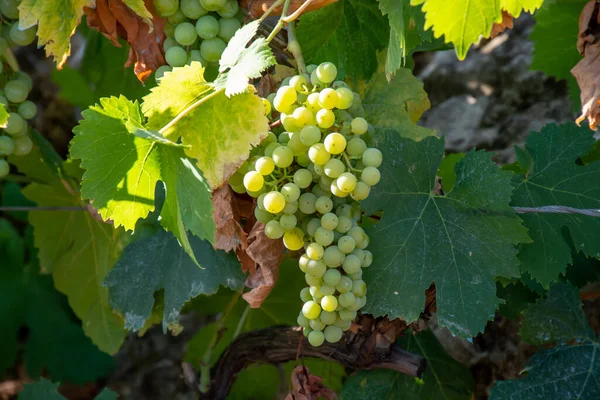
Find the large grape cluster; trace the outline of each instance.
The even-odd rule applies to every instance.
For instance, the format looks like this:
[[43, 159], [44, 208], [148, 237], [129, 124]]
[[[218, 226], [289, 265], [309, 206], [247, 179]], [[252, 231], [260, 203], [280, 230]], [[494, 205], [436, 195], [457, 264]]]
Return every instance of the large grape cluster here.
[[29, 126], [26, 120], [34, 118], [37, 112], [37, 106], [27, 98], [32, 88], [32, 80], [27, 74], [21, 71], [15, 72], [11, 69], [17, 66], [9, 47], [30, 45], [34, 40], [37, 32], [36, 27], [23, 30], [19, 29], [18, 23], [19, 13], [18, 6], [21, 2], [17, 0], [0, 0], [0, 10], [4, 24], [0, 39], [0, 86], [0, 103], [4, 104], [6, 110], [9, 114], [8, 122], [6, 126], [0, 130], [0, 178], [8, 176], [10, 168], [6, 158], [11, 155], [22, 156], [28, 154], [33, 146], [32, 140], [28, 135]]
[[167, 38], [164, 43], [165, 57], [168, 65], [160, 67], [156, 72], [155, 76], [158, 81], [166, 71], [170, 71], [174, 67], [180, 67], [195, 61], [199, 61], [205, 66], [209, 64], [217, 64], [229, 41], [241, 26], [240, 21], [237, 17], [239, 9], [237, 0], [155, 0], [155, 5], [160, 15], [167, 17], [169, 22], [165, 28]]
[[251, 158], [230, 178], [229, 183], [235, 192], [246, 193], [258, 199], [255, 214], [258, 221], [265, 224], [265, 234], [272, 239], [282, 238], [286, 248], [292, 251], [304, 250], [298, 261], [308, 286], [299, 294], [304, 303], [297, 321], [313, 346], [319, 346], [326, 340], [332, 343], [339, 341], [366, 302], [366, 285], [362, 278], [362, 269], [372, 265], [373, 255], [367, 249], [370, 239], [359, 224], [362, 214], [359, 202], [367, 198], [372, 187], [379, 182], [382, 154], [377, 148], [369, 148], [363, 138], [372, 128], [365, 119], [360, 97], [351, 91], [343, 81], [335, 81], [338, 69], [331, 62], [306, 67], [310, 75], [297, 75], [285, 80], [276, 93], [263, 100], [268, 114], [274, 109], [278, 112], [281, 123], [251, 154]]

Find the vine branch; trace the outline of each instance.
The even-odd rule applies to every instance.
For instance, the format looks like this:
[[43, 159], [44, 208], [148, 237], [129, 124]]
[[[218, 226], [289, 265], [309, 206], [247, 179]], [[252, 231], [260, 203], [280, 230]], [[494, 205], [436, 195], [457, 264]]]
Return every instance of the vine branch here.
[[548, 205], [550, 206], [532, 207], [512, 207], [515, 212], [519, 214], [532, 213], [541, 213], [564, 214], [577, 214], [594, 217], [600, 217], [600, 209], [579, 209], [571, 207], [555, 205]]

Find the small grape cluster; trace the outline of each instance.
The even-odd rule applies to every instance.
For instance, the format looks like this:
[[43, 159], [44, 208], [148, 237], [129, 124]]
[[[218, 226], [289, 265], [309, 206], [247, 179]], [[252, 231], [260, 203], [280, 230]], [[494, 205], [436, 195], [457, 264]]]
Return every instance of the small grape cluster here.
[[21, 71], [13, 72], [13, 68], [18, 67], [9, 47], [30, 45], [35, 39], [38, 28], [34, 27], [24, 30], [20, 30], [18, 24], [19, 13], [18, 6], [21, 0], [0, 0], [0, 10], [4, 24], [2, 34], [0, 38], [0, 56], [6, 63], [0, 62], [0, 103], [4, 104], [6, 110], [9, 114], [7, 125], [0, 131], [0, 179], [8, 175], [10, 168], [6, 158], [11, 155], [22, 156], [28, 154], [33, 146], [32, 140], [28, 135], [28, 124], [26, 120], [34, 118], [37, 113], [37, 108], [35, 104], [27, 99], [32, 87], [33, 82], [27, 74]]
[[304, 272], [307, 285], [299, 295], [304, 303], [297, 320], [312, 346], [320, 346], [326, 340], [332, 343], [339, 341], [366, 302], [366, 285], [362, 278], [362, 269], [372, 265], [373, 255], [367, 249], [370, 239], [359, 224], [362, 214], [359, 202], [367, 198], [372, 187], [379, 182], [382, 154], [377, 148], [369, 148], [363, 138], [372, 128], [365, 119], [359, 95], [351, 91], [343, 81], [336, 81], [337, 69], [333, 63], [323, 63], [318, 66], [311, 65], [306, 68], [310, 75], [297, 75], [285, 80], [276, 93], [263, 100], [268, 116], [273, 108], [279, 112], [280, 125], [259, 146], [252, 151], [250, 160], [244, 163], [228, 182], [233, 190], [257, 198], [256, 219], [265, 225], [265, 234], [272, 239], [282, 238], [286, 248], [292, 251], [305, 250], [299, 260], [299, 267]]
[[239, 6], [236, 0], [155, 0], [155, 5], [160, 15], [167, 17], [169, 22], [165, 28], [167, 38], [164, 43], [165, 57], [168, 64], [157, 69], [155, 76], [157, 80], [174, 67], [180, 67], [198, 60], [202, 65], [217, 64], [229, 41], [234, 35], [237, 30], [241, 28], [241, 23], [238, 17]]

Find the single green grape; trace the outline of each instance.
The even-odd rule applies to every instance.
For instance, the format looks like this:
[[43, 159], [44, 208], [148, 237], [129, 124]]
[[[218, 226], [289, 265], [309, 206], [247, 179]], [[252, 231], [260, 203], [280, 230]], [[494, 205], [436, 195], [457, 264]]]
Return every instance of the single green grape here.
[[177, 46], [173, 46], [166, 51], [165, 55], [165, 59], [171, 67], [180, 67], [184, 66], [187, 60], [187, 54], [186, 50], [181, 47]]
[[306, 269], [309, 261], [310, 261], [310, 258], [305, 254], [304, 254], [299, 258], [299, 262], [298, 262], [300, 270], [305, 273], [306, 273]]
[[159, 15], [163, 17], [167, 17], [174, 14], [178, 11], [179, 7], [179, 0], [154, 0], [154, 5]]
[[310, 327], [310, 321], [301, 313], [300, 313], [297, 318], [297, 324], [300, 326], [305, 328]]
[[334, 312], [322, 311], [320, 315], [320, 319], [323, 324], [328, 325], [332, 325], [337, 321], [338, 317], [336, 313]]
[[[348, 254], [352, 252], [355, 248], [356, 247], [356, 243], [352, 237], [350, 236], [343, 236], [338, 240], [337, 245], [338, 247], [343, 253]], [[359, 263], [360, 265], [360, 261], [359, 259]]]
[[348, 232], [348, 236], [352, 237], [356, 244], [361, 243], [365, 240], [366, 236], [365, 230], [358, 226], [353, 226]]
[[353, 138], [349, 141], [348, 142], [346, 150], [347, 154], [351, 157], [361, 157], [366, 149], [367, 149], [367, 146], [365, 142], [361, 139], [357, 137]]
[[352, 286], [352, 293], [356, 296], [357, 296], [361, 297], [366, 295], [367, 288], [366, 283], [362, 280], [354, 280]]
[[325, 196], [321, 196], [319, 197], [318, 197], [315, 203], [316, 210], [320, 213], [323, 214], [329, 213], [333, 208], [333, 202], [329, 197]]
[[323, 246], [322, 246], [317, 243], [310, 243], [306, 249], [306, 254], [310, 259], [315, 260], [321, 260], [323, 256], [324, 252], [324, 250]]
[[239, 8], [238, 1], [236, 0], [227, 0], [226, 4], [218, 10], [217, 11], [219, 15], [223, 18], [233, 18], [237, 13]]
[[361, 181], [368, 185], [369, 186], [373, 186], [377, 184], [380, 180], [381, 178], [381, 174], [379, 170], [375, 167], [370, 166], [363, 169], [361, 173]]
[[345, 216], [339, 216], [338, 214], [338, 224], [336, 228], [337, 231], [341, 233], [345, 233], [349, 231], [352, 227], [352, 220], [349, 218]]
[[333, 82], [337, 75], [337, 68], [333, 63], [329, 62], [324, 62], [318, 66], [315, 70], [317, 76], [320, 81], [328, 84]]
[[275, 220], [270, 220], [272, 221], [267, 222], [265, 226], [265, 234], [268, 238], [273, 239], [279, 239], [283, 236], [285, 232], [279, 221]]
[[340, 280], [336, 286], [336, 290], [341, 294], [349, 292], [352, 288], [352, 281], [349, 277], [345, 276], [342, 276]]
[[272, 157], [276, 166], [280, 168], [285, 168], [291, 165], [294, 160], [294, 156], [292, 151], [289, 147], [285, 146], [278, 146], [273, 152]]
[[34, 102], [29, 101], [25, 101], [19, 105], [18, 108], [18, 114], [23, 118], [29, 120], [27, 119], [32, 119], [36, 116], [37, 112], [37, 107]]
[[359, 201], [365, 200], [369, 196], [370, 192], [370, 186], [363, 182], [364, 181], [358, 181], [354, 190], [351, 194], [351, 196], [354, 200]]
[[292, 230], [296, 225], [297, 223], [297, 218], [295, 215], [291, 214], [284, 214], [280, 217], [279, 221], [281, 228], [282, 228], [286, 231]]
[[308, 215], [312, 214], [316, 212], [316, 207], [315, 205], [317, 198], [314, 194], [310, 193], [304, 193], [300, 195], [298, 200], [299, 208], [303, 213]]
[[352, 310], [345, 309], [341, 309], [343, 310], [338, 311], [339, 317], [344, 320], [349, 321], [351, 321], [355, 319], [357, 315], [357, 312]]
[[267, 224], [269, 222], [273, 219], [273, 215], [272, 214], [257, 207], [254, 211], [254, 214], [257, 220], [258, 221], [263, 224]]
[[325, 296], [329, 296], [334, 294], [335, 292], [335, 288], [336, 287], [325, 284], [323, 285], [322, 285], [320, 289], [322, 294]]
[[320, 320], [320, 316], [318, 319], [314, 319], [309, 321], [309, 325], [312, 330], [315, 331], [322, 331], [324, 330], [326, 325]]
[[13, 155], [18, 156], [22, 156], [26, 155], [30, 153], [33, 147], [33, 143], [30, 137], [26, 135], [22, 136], [16, 137], [12, 140], [14, 140], [14, 148]]
[[10, 172], [10, 167], [7, 161], [3, 159], [0, 159], [0, 179], [6, 177]]
[[27, 46], [32, 43], [33, 43], [36, 37], [37, 29], [37, 25], [24, 30], [19, 30], [19, 23], [15, 22], [12, 26], [9, 32], [10, 38], [14, 43], [20, 46]]
[[297, 202], [301, 193], [299, 188], [296, 184], [292, 183], [287, 183], [281, 187], [280, 191], [283, 195], [286, 201], [289, 202]]
[[241, 29], [241, 23], [235, 18], [221, 18], [219, 21], [219, 29], [218, 36], [228, 43], [238, 30]]
[[203, 39], [211, 39], [215, 38], [219, 34], [220, 24], [216, 18], [211, 15], [206, 15], [197, 20], [195, 27], [197, 35]]
[[334, 326], [339, 327], [342, 331], [346, 331], [349, 330], [352, 325], [352, 320], [344, 320], [338, 317], [338, 318], [334, 324]]
[[10, 102], [15, 103], [21, 103], [26, 100], [29, 93], [29, 88], [28, 90], [27, 84], [19, 80], [13, 80], [7, 82], [4, 88], [4, 95]]
[[337, 215], [333, 213], [329, 212], [327, 212], [322, 216], [320, 221], [321, 225], [323, 228], [331, 231], [335, 230], [338, 226], [339, 222], [339, 219]]
[[306, 287], [302, 289], [300, 293], [300, 297], [303, 302], [306, 302], [312, 300], [312, 296], [308, 287], [307, 289]]
[[341, 328], [337, 326], [331, 325], [332, 326], [327, 326], [324, 330], [324, 337], [326, 341], [333, 344], [338, 342], [342, 339], [343, 335], [343, 332]]
[[346, 167], [344, 163], [341, 160], [333, 158], [334, 159], [331, 159], [326, 163], [324, 167], [324, 171], [327, 176], [331, 178], [337, 178], [345, 171]]
[[366, 120], [363, 118], [359, 117], [352, 119], [351, 125], [351, 129], [353, 133], [357, 135], [361, 135], [367, 132], [368, 128], [368, 124]]
[[340, 175], [337, 179], [337, 186], [342, 192], [347, 193], [351, 193], [356, 188], [357, 180], [356, 176], [349, 172], [345, 172]]
[[327, 285], [335, 287], [340, 281], [342, 276], [338, 269], [328, 269], [323, 277], [323, 280]]
[[7, 136], [0, 136], [0, 156], [7, 156], [13, 154], [13, 153], [15, 149], [15, 145], [14, 140]]
[[321, 131], [316, 126], [312, 125], [304, 126], [300, 132], [300, 139], [303, 144], [307, 146], [311, 146], [317, 143], [321, 140]]
[[361, 268], [361, 264], [360, 260], [357, 256], [350, 254], [346, 255], [346, 256], [342, 265], [343, 270], [348, 274], [353, 274], [358, 272]]
[[191, 20], [196, 20], [208, 13], [208, 11], [201, 5], [199, 0], [180, 0], [180, 9], [183, 14], [188, 18], [193, 19]]
[[286, 204], [283, 210], [281, 210], [285, 213], [289, 214], [293, 214], [297, 212], [298, 210], [298, 203], [296, 202], [286, 202]]
[[324, 145], [326, 150], [331, 154], [335, 155], [340, 154], [345, 150], [347, 143], [345, 137], [339, 133], [335, 132], [327, 135], [324, 141]]
[[207, 10], [210, 11], [217, 11], [226, 6], [227, 0], [200, 0], [200, 4]]
[[334, 240], [334, 236], [333, 231], [326, 229], [322, 227], [318, 227], [315, 233], [314, 237], [316, 242], [325, 247], [330, 245], [333, 241]]
[[299, 188], [304, 189], [308, 187], [309, 187], [312, 182], [312, 175], [309, 170], [305, 169], [299, 169], [294, 173], [293, 180], [294, 182]]
[[187, 20], [187, 17], [180, 11], [182, 10], [178, 10], [177, 12], [167, 18], [169, 23], [170, 23], [176, 26], [177, 25]]
[[220, 58], [222, 54], [226, 47], [226, 43], [222, 39], [218, 38], [211, 39], [206, 39], [202, 41], [200, 49], [202, 55], [207, 61], [212, 62], [217, 62]]
[[363, 164], [367, 167], [374, 167], [376, 168], [380, 166], [382, 162], [382, 155], [381, 151], [375, 148], [367, 148], [362, 155], [362, 160]]
[[312, 259], [307, 263], [306, 273], [320, 278], [324, 276], [325, 272], [327, 271], [327, 267], [322, 260], [312, 260]]
[[338, 299], [339, 303], [342, 307], [347, 307], [353, 305], [355, 300], [355, 296], [351, 291], [340, 294]]
[[4, 128], [5, 132], [12, 136], [19, 136], [23, 135], [26, 131], [27, 123], [19, 114], [10, 112], [7, 124], [8, 125]]
[[314, 331], [314, 330], [309, 333], [307, 338], [309, 343], [314, 347], [318, 347], [322, 345], [324, 343], [325, 339], [324, 333], [320, 331]]
[[183, 46], [187, 46], [191, 45], [195, 42], [198, 37], [198, 35], [194, 26], [194, 25], [188, 22], [183, 22], [178, 24], [175, 30], [174, 37], [177, 42]]
[[367, 250], [364, 250], [365, 256], [365, 258], [362, 264], [360, 265], [364, 268], [368, 267], [372, 264], [373, 260], [373, 256], [371, 252]]
[[346, 87], [335, 88], [336, 91], [338, 95], [338, 99], [337, 108], [343, 110], [345, 110], [351, 107], [353, 102], [353, 94], [351, 90]]
[[318, 229], [321, 225], [320, 220], [317, 218], [312, 218], [308, 223], [306, 228], [306, 232], [307, 232], [309, 236], [314, 237], [317, 227]]

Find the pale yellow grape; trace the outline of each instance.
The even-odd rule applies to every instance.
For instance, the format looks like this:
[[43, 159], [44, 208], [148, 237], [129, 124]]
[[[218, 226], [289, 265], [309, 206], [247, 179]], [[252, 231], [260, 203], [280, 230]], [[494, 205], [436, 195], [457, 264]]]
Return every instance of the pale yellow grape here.
[[[303, 302], [306, 302], [312, 300], [312, 296], [310, 293], [309, 288], [306, 287], [302, 289], [300, 293], [300, 297]], [[302, 313], [299, 314], [303, 315]]]
[[328, 84], [333, 82], [337, 75], [337, 67], [333, 63], [329, 62], [324, 62], [319, 65], [315, 70], [317, 76], [320, 81]]
[[329, 212], [326, 212], [321, 218], [320, 223], [322, 227], [329, 230], [333, 230], [337, 228], [339, 221], [339, 220], [338, 216], [333, 213]]
[[301, 193], [299, 187], [293, 183], [286, 183], [280, 190], [280, 191], [283, 195], [287, 203], [288, 202], [297, 202]]
[[321, 285], [322, 281], [322, 278], [314, 276], [309, 274], [305, 274], [305, 280], [308, 285], [314, 286]]
[[263, 98], [261, 99], [265, 108], [265, 114], [268, 115], [270, 114], [272, 110], [271, 109], [271, 104], [267, 99]]
[[271, 213], [276, 214], [282, 211], [286, 203], [285, 199], [283, 195], [277, 191], [272, 191], [267, 193], [263, 200], [264, 206], [267, 211]]
[[318, 318], [320, 314], [321, 310], [321, 306], [317, 303], [314, 301], [308, 301], [303, 305], [302, 310], [303, 315], [308, 319], [311, 320]]
[[336, 269], [328, 269], [323, 277], [324, 282], [328, 285], [335, 287], [340, 281], [342, 276], [340, 272]]
[[255, 171], [251, 171], [246, 173], [243, 180], [245, 188], [249, 191], [255, 192], [260, 190], [264, 185], [264, 180], [263, 176], [259, 173]]
[[299, 125], [304, 126], [314, 123], [315, 118], [313, 112], [308, 109], [309, 108], [303, 107], [297, 107], [293, 112], [293, 116]]
[[[339, 303], [342, 307], [347, 307], [353, 305], [355, 300], [355, 295], [351, 292], [348, 292], [340, 294], [338, 299]], [[337, 309], [337, 304], [336, 307]]]
[[292, 87], [298, 92], [305, 91], [304, 86], [308, 86], [308, 77], [305, 75], [296, 75], [290, 78], [289, 85]]
[[338, 215], [339, 220], [336, 229], [338, 232], [345, 233], [349, 231], [352, 227], [352, 220], [349, 218], [345, 216], [340, 216]]
[[338, 186], [338, 182], [337, 184], [338, 179], [336, 178], [331, 184], [329, 189], [333, 195], [339, 198], [343, 198], [348, 196], [350, 192], [345, 192], [341, 190]]
[[369, 196], [370, 192], [370, 186], [365, 183], [361, 181], [359, 183], [358, 181], [354, 190], [351, 194], [351, 196], [354, 200], [359, 201], [365, 200]]
[[366, 120], [363, 118], [359, 117], [352, 119], [351, 126], [352, 132], [357, 135], [361, 135], [367, 132], [368, 128], [368, 124]]
[[[341, 251], [346, 254], [350, 253], [354, 250], [356, 246], [356, 242], [354, 240], [351, 236], [344, 236], [338, 239], [337, 245], [340, 250]], [[359, 259], [359, 263], [360, 265], [360, 261]]]
[[346, 140], [342, 134], [334, 132], [327, 135], [324, 141], [324, 145], [326, 150], [331, 154], [335, 155], [340, 154], [345, 150], [346, 146]]
[[369, 167], [364, 168], [362, 172], [361, 173], [361, 181], [370, 186], [374, 186], [375, 185], [379, 182], [381, 178], [381, 174], [379, 170], [375, 167], [373, 167], [369, 166]]
[[366, 283], [362, 280], [354, 280], [352, 286], [352, 290], [351, 290], [354, 295], [357, 296], [361, 297], [366, 295], [367, 289]]
[[319, 94], [319, 102], [322, 107], [330, 110], [336, 107], [339, 99], [338, 93], [334, 89], [328, 88], [324, 88]]
[[356, 188], [357, 180], [356, 176], [348, 172], [345, 172], [340, 175], [337, 179], [337, 186], [341, 191], [345, 193], [349, 193], [353, 191]]
[[313, 328], [313, 331], [322, 331], [324, 330], [326, 326], [320, 319], [314, 319], [309, 321], [309, 325], [312, 330]]
[[312, 112], [316, 114], [318, 111], [322, 109], [322, 108], [319, 102], [319, 93], [315, 92], [310, 94], [309, 94], [306, 101], [306, 105]]
[[272, 158], [276, 166], [280, 168], [285, 168], [291, 165], [294, 159], [294, 156], [292, 151], [289, 147], [285, 146], [279, 146], [273, 151]]
[[311, 161], [316, 165], [322, 165], [326, 164], [329, 160], [331, 156], [322, 143], [318, 143], [311, 146], [308, 152], [308, 155]]
[[325, 295], [321, 301], [321, 306], [323, 310], [330, 312], [332, 312], [336, 310], [338, 306], [338, 301], [336, 297], [332, 295], [327, 295], [326, 297]]
[[324, 196], [319, 196], [315, 202], [315, 206], [318, 212], [324, 214], [328, 213], [332, 210], [333, 206], [333, 204], [332, 200], [328, 197]]
[[333, 231], [325, 229], [326, 228], [320, 227], [315, 231], [314, 239], [315, 237], [316, 242], [325, 247], [331, 245], [334, 239], [334, 235]]
[[290, 250], [295, 251], [301, 249], [304, 245], [304, 239], [303, 241], [304, 232], [299, 228], [294, 228], [294, 229], [285, 233], [283, 237], [283, 241], [286, 248]]
[[330, 110], [326, 109], [323, 108], [318, 111], [316, 115], [316, 119], [318, 126], [324, 129], [327, 129], [331, 127], [335, 122], [335, 117], [334, 113]]
[[275, 164], [272, 158], [267, 156], [263, 156], [258, 159], [255, 164], [255, 168], [257, 172], [264, 176], [268, 175], [272, 173], [275, 167]]
[[351, 106], [353, 102], [353, 94], [351, 90], [345, 87], [343, 87], [335, 89], [338, 95], [338, 99], [337, 108], [340, 109], [345, 110], [351, 107]]
[[375, 148], [367, 148], [362, 155], [362, 161], [365, 166], [370, 167], [376, 167], [376, 168], [380, 166], [382, 162], [382, 152]]
[[365, 232], [362, 228], [358, 226], [353, 226], [348, 232], [348, 236], [352, 237], [357, 244], [363, 242], [366, 238], [367, 237]]
[[347, 321], [340, 318], [338, 318], [334, 324], [334, 326], [339, 327], [342, 331], [346, 331], [349, 330], [352, 325], [352, 321], [350, 320]]
[[317, 243], [310, 243], [306, 249], [306, 255], [313, 260], [321, 260], [323, 256], [324, 252], [324, 250], [323, 246], [322, 246]]
[[292, 105], [297, 99], [297, 93], [295, 89], [289, 86], [282, 86], [278, 89], [277, 93], [277, 97], [280, 97], [281, 103], [287, 106], [288, 106]]
[[311, 331], [308, 335], [308, 341], [312, 346], [317, 347], [321, 346], [324, 342], [325, 338], [323, 332], [319, 331]]

